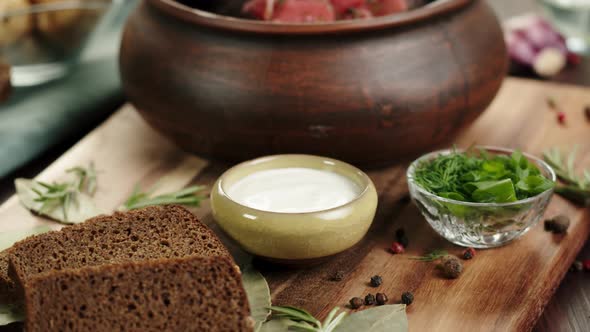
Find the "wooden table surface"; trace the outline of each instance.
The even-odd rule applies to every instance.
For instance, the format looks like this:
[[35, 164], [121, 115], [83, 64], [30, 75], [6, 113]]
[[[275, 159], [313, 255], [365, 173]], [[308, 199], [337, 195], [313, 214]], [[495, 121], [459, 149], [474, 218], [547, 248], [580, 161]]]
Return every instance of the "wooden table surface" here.
[[[568, 273], [535, 327], [534, 332], [551, 332], [590, 331], [590, 285], [588, 273]], [[55, 160], [83, 136], [87, 133], [81, 132], [75, 136], [55, 147], [14, 173], [0, 180], [0, 203], [5, 201], [14, 191], [13, 180], [17, 177], [33, 177]], [[488, 0], [502, 20], [512, 16], [521, 14], [535, 9], [535, 0]], [[590, 58], [586, 57], [578, 67], [568, 69], [553, 79], [553, 81], [590, 86]], [[588, 243], [579, 255], [579, 259], [590, 258], [590, 246]]]
[[[539, 320], [534, 331], [539, 332], [559, 332], [590, 331], [590, 279], [588, 273], [568, 273]], [[488, 0], [500, 18], [504, 19], [529, 12], [538, 9], [536, 0]], [[585, 57], [580, 65], [574, 68], [569, 68], [565, 70], [551, 81], [590, 86], [590, 57]], [[578, 259], [590, 259], [590, 243], [587, 243], [578, 256]]]

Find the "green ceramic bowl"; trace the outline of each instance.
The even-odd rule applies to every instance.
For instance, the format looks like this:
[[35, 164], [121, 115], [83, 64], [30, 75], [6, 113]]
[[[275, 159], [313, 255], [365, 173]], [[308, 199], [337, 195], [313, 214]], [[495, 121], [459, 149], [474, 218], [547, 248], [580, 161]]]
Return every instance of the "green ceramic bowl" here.
[[[364, 172], [349, 164], [329, 158], [309, 155], [277, 155], [255, 159], [239, 164], [225, 172], [217, 181], [211, 194], [211, 204], [214, 218], [224, 231], [250, 253], [260, 257], [279, 262], [311, 261], [331, 256], [352, 247], [361, 240], [368, 230], [374, 218], [378, 200], [376, 190], [371, 180]], [[355, 199], [341, 206], [319, 211], [298, 213], [272, 212], [259, 210], [237, 203], [226, 193], [233, 183], [254, 172], [289, 167], [300, 167], [334, 172], [347, 177], [362, 189]]]

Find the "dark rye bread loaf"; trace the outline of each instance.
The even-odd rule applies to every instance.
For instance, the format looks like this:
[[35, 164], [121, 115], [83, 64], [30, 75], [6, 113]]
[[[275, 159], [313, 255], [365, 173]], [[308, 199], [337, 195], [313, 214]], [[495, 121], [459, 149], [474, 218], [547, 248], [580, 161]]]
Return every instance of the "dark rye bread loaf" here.
[[194, 257], [122, 263], [43, 273], [33, 277], [27, 282], [25, 328], [26, 332], [75, 331], [111, 332], [116, 331], [172, 331], [229, 332], [252, 331], [253, 325], [249, 315], [248, 302], [239, 273], [231, 260], [226, 257]]
[[194, 255], [232, 257], [213, 232], [205, 225], [198, 221], [194, 215], [180, 206], [156, 206], [124, 213], [116, 213], [111, 216], [100, 216], [79, 224], [63, 228], [62, 230], [33, 236], [14, 244], [9, 253], [9, 275], [13, 280], [20, 292], [30, 278], [46, 271], [71, 269], [115, 263], [151, 259], [183, 257]]
[[8, 275], [8, 253], [5, 249], [5, 251], [0, 252], [0, 303], [11, 304], [16, 302], [17, 298], [14, 284], [12, 280]]

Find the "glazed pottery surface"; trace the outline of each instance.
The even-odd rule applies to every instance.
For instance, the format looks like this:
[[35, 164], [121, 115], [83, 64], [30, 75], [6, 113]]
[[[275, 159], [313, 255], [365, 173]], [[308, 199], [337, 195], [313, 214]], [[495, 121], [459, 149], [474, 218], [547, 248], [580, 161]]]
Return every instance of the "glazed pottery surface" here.
[[[352, 247], [361, 240], [368, 230], [373, 220], [377, 205], [377, 195], [375, 187], [367, 175], [355, 167], [340, 161], [328, 158], [306, 155], [278, 155], [256, 159], [240, 164], [225, 172], [214, 185], [211, 195], [211, 206], [213, 215], [220, 227], [247, 251], [258, 256], [277, 261], [306, 261], [331, 256]], [[346, 177], [357, 185], [361, 190], [355, 199], [345, 204], [332, 208], [313, 212], [297, 213], [272, 212], [259, 210], [237, 203], [227, 193], [227, 189], [237, 181], [254, 172], [288, 167], [300, 167], [335, 172]]]
[[258, 156], [279, 153], [305, 153], [325, 155], [360, 164], [381, 164], [426, 151], [452, 140], [461, 128], [471, 123], [489, 104], [500, 87], [508, 63], [501, 27], [492, 11], [483, 0], [456, 0], [436, 1], [424, 7], [399, 14], [366, 20], [351, 20], [320, 24], [281, 24], [226, 17], [186, 7], [172, 0], [149, 0], [143, 2], [129, 19], [125, 30], [120, 57], [122, 79], [126, 94], [148, 123], [186, 150], [202, 155], [227, 160], [243, 160]]

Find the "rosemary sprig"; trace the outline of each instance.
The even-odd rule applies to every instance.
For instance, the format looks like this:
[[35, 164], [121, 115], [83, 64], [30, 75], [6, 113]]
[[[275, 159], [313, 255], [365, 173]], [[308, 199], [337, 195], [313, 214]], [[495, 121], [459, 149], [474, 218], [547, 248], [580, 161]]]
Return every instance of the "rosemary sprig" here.
[[443, 257], [443, 256], [448, 255], [448, 252], [444, 250], [434, 250], [434, 251], [423, 256], [410, 256], [409, 259], [421, 261], [426, 262], [430, 262], [435, 261]]
[[315, 318], [315, 317], [305, 310], [289, 306], [271, 306], [270, 308], [273, 312], [273, 317], [289, 319], [293, 322], [289, 325], [296, 331], [318, 332], [333, 332], [335, 329], [342, 321], [346, 315], [346, 312], [337, 312], [341, 309], [338, 307], [333, 308], [323, 322], [322, 322]]
[[96, 172], [93, 161], [92, 163], [91, 161], [88, 168], [78, 166], [66, 170], [66, 173], [74, 174], [78, 178], [77, 183], [77, 187], [80, 191], [84, 191], [91, 195], [95, 194], [96, 188]]
[[575, 169], [577, 146], [568, 154], [567, 158], [563, 157], [559, 149], [553, 148], [546, 151], [543, 155], [544, 159], [554, 170], [559, 179], [563, 182], [563, 185], [555, 186], [555, 192], [563, 197], [576, 203], [586, 206], [590, 206], [590, 169], [584, 169], [581, 175], [576, 173]]
[[38, 212], [41, 214], [45, 214], [51, 210], [58, 208], [62, 209], [65, 223], [69, 221], [68, 212], [71, 208], [73, 204], [78, 204], [78, 197], [82, 191], [90, 195], [94, 193], [96, 186], [96, 174], [92, 162], [88, 168], [78, 166], [65, 171], [74, 175], [73, 181], [59, 182], [55, 182], [51, 184], [41, 181], [33, 180], [33, 183], [38, 185], [37, 188], [33, 187], [31, 189], [37, 196], [33, 200], [42, 204]]
[[201, 201], [207, 198], [196, 194], [200, 192], [206, 187], [202, 186], [193, 186], [180, 190], [180, 191], [159, 195], [152, 197], [153, 189], [147, 192], [142, 192], [138, 185], [136, 185], [135, 189], [127, 200], [119, 209], [125, 211], [137, 209], [149, 206], [158, 205], [178, 204], [181, 205], [198, 207]]

